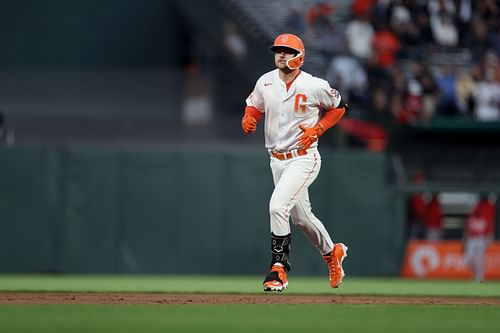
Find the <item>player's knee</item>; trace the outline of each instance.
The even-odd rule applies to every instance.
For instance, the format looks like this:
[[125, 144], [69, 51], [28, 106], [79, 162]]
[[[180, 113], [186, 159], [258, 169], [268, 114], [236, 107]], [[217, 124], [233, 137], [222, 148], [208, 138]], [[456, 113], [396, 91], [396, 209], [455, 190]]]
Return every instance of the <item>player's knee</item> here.
[[280, 203], [275, 200], [271, 200], [269, 206], [269, 212], [271, 216], [282, 217], [288, 216], [287, 215], [287, 211], [286, 206]]

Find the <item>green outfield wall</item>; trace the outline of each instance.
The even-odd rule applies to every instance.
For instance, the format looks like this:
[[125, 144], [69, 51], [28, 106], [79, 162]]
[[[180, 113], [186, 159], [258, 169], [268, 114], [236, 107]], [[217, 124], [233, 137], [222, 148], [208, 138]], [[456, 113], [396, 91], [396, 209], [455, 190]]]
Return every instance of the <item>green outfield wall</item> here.
[[[187, 274], [260, 274], [268, 270], [269, 246], [268, 201], [273, 188], [268, 156], [263, 149], [126, 149], [71, 147], [18, 147], [0, 149], [0, 272], [134, 273]], [[391, 190], [386, 181], [386, 155], [376, 153], [322, 150], [323, 166], [319, 177], [310, 189], [313, 209], [329, 230], [334, 241], [344, 241], [350, 248], [345, 270], [354, 275], [389, 275], [398, 274], [404, 234], [404, 217], [402, 201], [397, 193]], [[319, 255], [297, 228], [292, 227], [292, 271], [297, 274], [324, 274], [326, 269]]]

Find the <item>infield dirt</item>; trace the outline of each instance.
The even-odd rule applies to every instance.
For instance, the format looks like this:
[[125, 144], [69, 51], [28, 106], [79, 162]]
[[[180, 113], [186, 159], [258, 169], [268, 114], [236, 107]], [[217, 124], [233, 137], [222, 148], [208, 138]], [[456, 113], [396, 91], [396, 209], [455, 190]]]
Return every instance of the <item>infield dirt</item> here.
[[378, 304], [395, 305], [406, 304], [413, 305], [417, 304], [432, 305], [500, 305], [500, 298], [455, 297], [399, 296], [363, 296], [341, 295], [289, 295], [285, 293], [261, 294], [187, 294], [145, 293], [61, 293], [43, 292], [39, 293], [31, 292], [1, 292], [0, 297], [0, 304], [107, 304], [111, 305], [126, 304], [172, 304], [176, 305], [185, 304]]

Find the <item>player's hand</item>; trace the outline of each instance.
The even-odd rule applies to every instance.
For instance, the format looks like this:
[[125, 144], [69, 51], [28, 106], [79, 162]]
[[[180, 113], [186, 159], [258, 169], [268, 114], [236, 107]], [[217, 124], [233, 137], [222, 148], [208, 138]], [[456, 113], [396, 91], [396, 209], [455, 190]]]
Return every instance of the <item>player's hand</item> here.
[[242, 119], [242, 126], [243, 132], [247, 134], [254, 133], [256, 130], [257, 124], [257, 120], [253, 117], [249, 115], [245, 115]]
[[299, 125], [300, 129], [303, 131], [302, 135], [299, 139], [299, 144], [302, 148], [303, 149], [308, 149], [312, 144], [318, 140], [318, 139], [323, 133], [324, 132], [321, 126], [319, 125], [314, 126], [309, 128], [302, 125]]

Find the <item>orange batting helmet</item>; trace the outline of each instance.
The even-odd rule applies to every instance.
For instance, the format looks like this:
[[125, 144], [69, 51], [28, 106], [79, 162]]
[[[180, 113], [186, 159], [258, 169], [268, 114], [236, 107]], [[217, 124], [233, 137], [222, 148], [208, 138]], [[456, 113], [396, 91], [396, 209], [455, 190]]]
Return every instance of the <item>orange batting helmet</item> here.
[[299, 68], [303, 65], [305, 56], [305, 49], [304, 45], [302, 41], [298, 36], [291, 34], [282, 34], [277, 36], [272, 46], [270, 46], [271, 51], [275, 51], [276, 48], [281, 47], [285, 47], [297, 51], [297, 55], [287, 61], [287, 66], [293, 70]]

